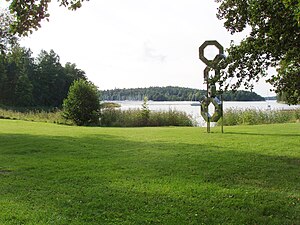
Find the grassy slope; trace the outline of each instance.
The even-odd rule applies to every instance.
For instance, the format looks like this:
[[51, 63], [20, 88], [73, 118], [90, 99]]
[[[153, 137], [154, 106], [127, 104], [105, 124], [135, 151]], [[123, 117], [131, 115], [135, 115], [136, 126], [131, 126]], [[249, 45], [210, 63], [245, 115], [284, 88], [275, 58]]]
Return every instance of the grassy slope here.
[[226, 134], [220, 134], [219, 128], [215, 128], [211, 134], [206, 134], [204, 128], [91, 128], [62, 126], [51, 124], [16, 121], [0, 120], [0, 224], [171, 224], [300, 224], [300, 124], [286, 124], [261, 126], [225, 127]]

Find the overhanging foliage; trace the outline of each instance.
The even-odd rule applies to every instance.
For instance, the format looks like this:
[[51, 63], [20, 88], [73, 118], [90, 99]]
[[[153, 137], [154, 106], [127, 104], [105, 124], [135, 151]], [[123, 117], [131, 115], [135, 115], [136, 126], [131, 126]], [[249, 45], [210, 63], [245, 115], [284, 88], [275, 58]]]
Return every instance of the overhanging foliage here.
[[[48, 12], [48, 7], [52, 0], [42, 0], [38, 1], [30, 0], [5, 0], [11, 3], [9, 7], [10, 11], [15, 18], [14, 22], [11, 26], [11, 31], [20, 35], [24, 35], [26, 36], [31, 33], [41, 27], [41, 21], [45, 19], [48, 20], [50, 15]], [[66, 7], [70, 10], [75, 10], [81, 7], [83, 2], [88, 0], [56, 0], [60, 5]]]
[[[227, 67], [223, 72], [220, 83], [224, 89], [232, 88], [236, 89], [243, 85], [247, 88], [253, 88], [252, 81], [257, 81], [261, 78], [267, 76], [267, 70], [271, 67], [277, 68], [277, 74], [273, 74], [268, 81], [273, 85], [277, 93], [285, 92], [287, 97], [288, 104], [296, 104], [300, 102], [300, 75], [299, 70], [300, 54], [299, 55], [300, 46], [299, 0], [267, 0], [263, 1], [247, 0], [215, 0], [220, 3], [217, 16], [220, 20], [224, 20], [224, 27], [233, 34], [244, 30], [250, 28], [250, 35], [243, 40], [239, 45], [232, 44], [228, 50]], [[236, 82], [232, 83], [227, 82], [232, 78], [236, 78]]]

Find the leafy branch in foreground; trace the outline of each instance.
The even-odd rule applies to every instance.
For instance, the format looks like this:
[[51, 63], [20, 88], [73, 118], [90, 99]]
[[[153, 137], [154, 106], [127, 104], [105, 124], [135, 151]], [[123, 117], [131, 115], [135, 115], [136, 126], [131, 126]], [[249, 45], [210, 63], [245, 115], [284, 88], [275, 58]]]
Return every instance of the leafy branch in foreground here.
[[[36, 30], [41, 27], [41, 21], [45, 19], [49, 20], [50, 15], [48, 12], [48, 7], [52, 0], [42, 0], [38, 1], [30, 0], [7, 0], [5, 1], [10, 2], [9, 9], [12, 14], [15, 18], [14, 22], [11, 26], [11, 31], [14, 33], [18, 33], [19, 35], [23, 35], [27, 36], [28, 34], [33, 32], [33, 30]], [[83, 2], [88, 0], [58, 0], [60, 6], [66, 7], [70, 10], [75, 10], [81, 7]]]
[[13, 18], [11, 14], [10, 14], [8, 10], [1, 10], [0, 13], [0, 53], [3, 54], [12, 46], [13, 46], [17, 43], [18, 39], [17, 37], [10, 32], [10, 26], [11, 26], [13, 22]]

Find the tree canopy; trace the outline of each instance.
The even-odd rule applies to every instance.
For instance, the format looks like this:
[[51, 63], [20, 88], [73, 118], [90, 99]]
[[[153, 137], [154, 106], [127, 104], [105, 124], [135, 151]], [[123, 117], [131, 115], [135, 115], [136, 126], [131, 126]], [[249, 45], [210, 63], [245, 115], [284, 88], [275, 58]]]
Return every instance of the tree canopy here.
[[[263, 1], [245, 0], [215, 0], [220, 4], [217, 15], [220, 20], [224, 20], [224, 27], [233, 34], [250, 28], [250, 34], [238, 45], [232, 44], [228, 51], [228, 56], [226, 62], [227, 67], [222, 73], [220, 84], [225, 89], [229, 88], [236, 89], [243, 85], [247, 88], [253, 88], [253, 83], [250, 81], [257, 81], [261, 78], [267, 76], [268, 69], [272, 67], [276, 69], [277, 73], [272, 75], [267, 81], [274, 86], [274, 90], [278, 93], [284, 92], [288, 104], [296, 104], [300, 102], [300, 56], [299, 52], [300, 48], [300, 0], [267, 0]], [[230, 83], [231, 78], [236, 78], [236, 82]]]
[[67, 96], [68, 90], [73, 81], [79, 79], [86, 79], [85, 72], [77, 68], [75, 64], [70, 63], [66, 63], [65, 66], [61, 65], [59, 56], [52, 50], [49, 52], [43, 50], [36, 58], [33, 57], [30, 49], [23, 48], [18, 45], [8, 50], [10, 51], [0, 53], [0, 105], [2, 104], [8, 106], [26, 106], [61, 107], [63, 100]]
[[74, 81], [70, 87], [67, 98], [63, 101], [64, 118], [70, 119], [74, 121], [76, 125], [82, 126], [83, 125], [95, 125], [99, 124], [100, 106], [100, 96], [96, 86], [93, 83], [83, 79], [79, 79]]
[[[52, 0], [42, 0], [38, 1], [30, 0], [5, 0], [10, 3], [9, 8], [11, 13], [15, 18], [14, 22], [10, 26], [12, 33], [26, 36], [34, 30], [40, 28], [41, 21], [45, 19], [48, 20], [50, 16], [48, 9], [49, 4]], [[81, 7], [83, 2], [88, 0], [56, 0], [60, 5], [66, 7], [70, 10], [75, 10]]]

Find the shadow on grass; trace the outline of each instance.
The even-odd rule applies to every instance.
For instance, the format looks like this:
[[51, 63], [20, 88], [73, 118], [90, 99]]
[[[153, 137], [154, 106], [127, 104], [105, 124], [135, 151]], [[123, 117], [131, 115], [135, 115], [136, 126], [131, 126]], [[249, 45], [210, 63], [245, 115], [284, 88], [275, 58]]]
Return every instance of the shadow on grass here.
[[[0, 139], [0, 163], [3, 170], [9, 170], [13, 172], [4, 175], [0, 174], [0, 180], [1, 184], [0, 195], [12, 201], [20, 202], [27, 214], [21, 211], [17, 215], [17, 221], [22, 221], [26, 223], [45, 222], [76, 224], [84, 223], [95, 224], [145, 224], [149, 223], [164, 224], [235, 223], [262, 224], [272, 221], [279, 224], [299, 222], [299, 201], [295, 193], [299, 193], [300, 187], [300, 159], [295, 157], [273, 156], [241, 151], [238, 147], [203, 144], [170, 143], [160, 142], [143, 142], [131, 141], [114, 135], [93, 135], [80, 138], [73, 137], [1, 134]], [[0, 222], [11, 222], [12, 217], [8, 216], [6, 220]], [[0, 206], [0, 210], [13, 210]], [[42, 209], [35, 212], [36, 208]]]
[[288, 134], [282, 133], [259, 133], [237, 132], [226, 132], [223, 134], [227, 135], [225, 134], [233, 135], [231, 134], [238, 135], [245, 135], [262, 136], [266, 136], [283, 137], [300, 137], [300, 132], [299, 134], [289, 133]]

